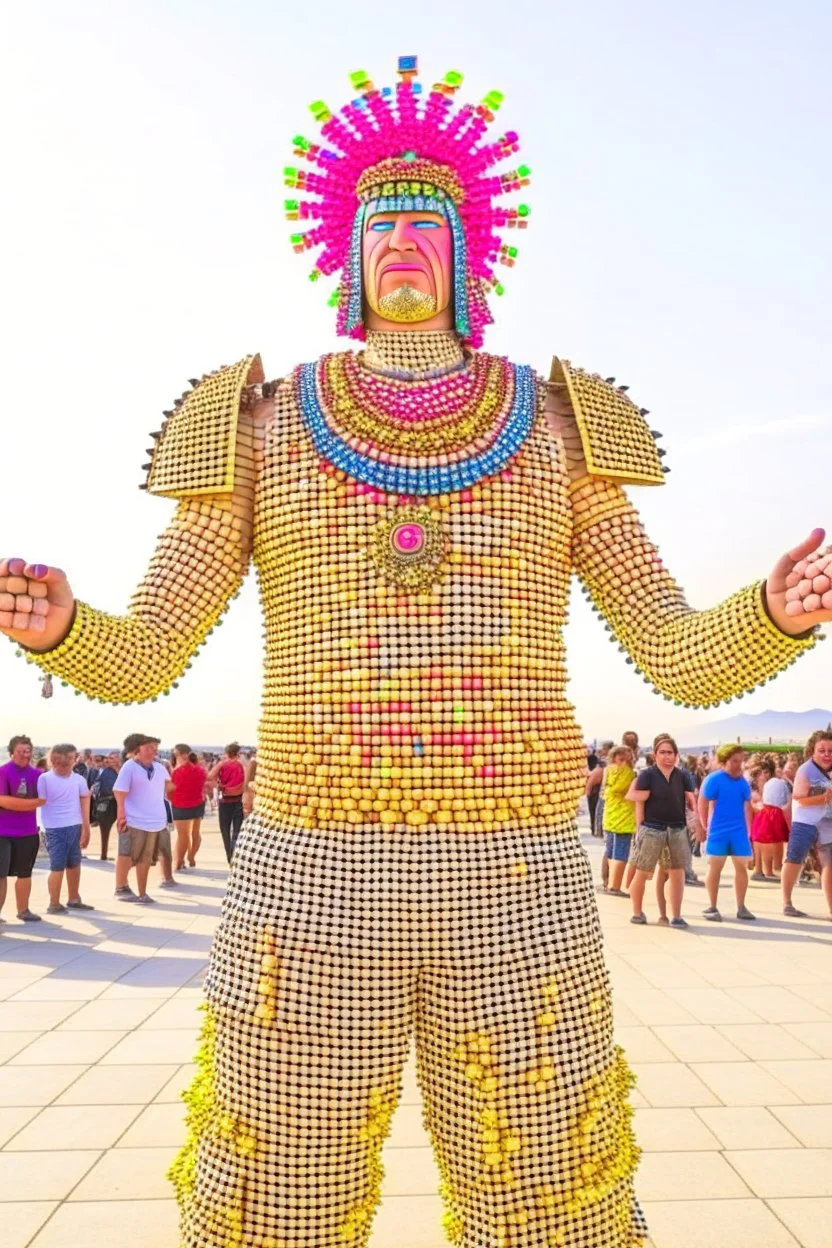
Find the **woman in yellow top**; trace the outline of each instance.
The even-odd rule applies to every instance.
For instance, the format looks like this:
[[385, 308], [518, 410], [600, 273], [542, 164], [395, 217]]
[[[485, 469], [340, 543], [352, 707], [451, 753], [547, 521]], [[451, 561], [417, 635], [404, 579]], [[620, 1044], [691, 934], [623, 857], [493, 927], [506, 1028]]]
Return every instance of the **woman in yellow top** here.
[[619, 746], [611, 751], [604, 778], [604, 830], [606, 837], [606, 855], [610, 863], [610, 871], [607, 892], [617, 896], [627, 896], [621, 886], [636, 827], [635, 803], [625, 798], [635, 778], [632, 750], [625, 746]]

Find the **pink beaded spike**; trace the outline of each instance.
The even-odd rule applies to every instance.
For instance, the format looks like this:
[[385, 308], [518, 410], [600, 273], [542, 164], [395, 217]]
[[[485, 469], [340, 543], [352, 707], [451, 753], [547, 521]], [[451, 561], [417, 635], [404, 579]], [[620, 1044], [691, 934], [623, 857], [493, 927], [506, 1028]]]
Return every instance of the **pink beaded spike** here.
[[[445, 172], [453, 179], [455, 204], [465, 233], [470, 331], [467, 342], [480, 347], [486, 325], [492, 320], [485, 295], [504, 292], [496, 273], [497, 264], [513, 267], [518, 249], [502, 240], [502, 230], [526, 227], [530, 209], [523, 203], [513, 209], [494, 202], [527, 186], [530, 172], [524, 164], [500, 176], [491, 170], [519, 150], [519, 136], [513, 131], [486, 143], [485, 136], [504, 97], [492, 90], [479, 105], [465, 104], [455, 110], [453, 98], [462, 81], [462, 74], [451, 70], [422, 100], [416, 56], [399, 57], [397, 87], [378, 90], [363, 70], [350, 75], [358, 95], [335, 116], [321, 100], [310, 106], [327, 145], [315, 144], [300, 136], [294, 140], [294, 155], [313, 164], [314, 172], [292, 166], [284, 169], [285, 185], [316, 197], [285, 201], [286, 216], [293, 222], [315, 222], [291, 235], [292, 247], [298, 252], [322, 248], [311, 280], [341, 271], [341, 286], [330, 302], [339, 306], [338, 332], [346, 332], [346, 294], [349, 288], [352, 233], [359, 198], [357, 188], [362, 175], [383, 161], [402, 161], [398, 177], [407, 178], [407, 161], [429, 162]], [[361, 325], [350, 331], [352, 337], [364, 337]]]

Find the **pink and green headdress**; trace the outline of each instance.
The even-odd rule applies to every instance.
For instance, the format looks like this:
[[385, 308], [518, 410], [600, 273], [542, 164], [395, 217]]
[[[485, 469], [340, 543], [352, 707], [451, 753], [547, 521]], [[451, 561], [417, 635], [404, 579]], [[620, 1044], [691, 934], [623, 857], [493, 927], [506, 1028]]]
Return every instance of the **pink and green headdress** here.
[[399, 57], [397, 87], [377, 89], [363, 70], [350, 75], [358, 96], [334, 115], [320, 100], [310, 107], [327, 145], [316, 144], [299, 135], [294, 141], [295, 153], [316, 167], [311, 171], [293, 167], [284, 169], [285, 184], [316, 197], [285, 201], [288, 219], [311, 224], [290, 236], [295, 252], [322, 247], [311, 281], [341, 271], [341, 284], [330, 302], [338, 306], [338, 333], [362, 339], [362, 240], [366, 216], [382, 211], [428, 211], [441, 213], [450, 223], [454, 244], [454, 307], [456, 331], [475, 348], [482, 344], [485, 326], [493, 320], [485, 296], [504, 292], [496, 273], [497, 265], [513, 266], [518, 249], [502, 240], [501, 230], [527, 226], [529, 208], [524, 204], [508, 208], [495, 201], [528, 185], [530, 171], [524, 166], [499, 174], [493, 168], [519, 150], [518, 134], [510, 130], [494, 141], [484, 137], [504, 97], [492, 90], [480, 104], [454, 108], [453, 99], [463, 76], [453, 70], [424, 97], [417, 75], [417, 57]]

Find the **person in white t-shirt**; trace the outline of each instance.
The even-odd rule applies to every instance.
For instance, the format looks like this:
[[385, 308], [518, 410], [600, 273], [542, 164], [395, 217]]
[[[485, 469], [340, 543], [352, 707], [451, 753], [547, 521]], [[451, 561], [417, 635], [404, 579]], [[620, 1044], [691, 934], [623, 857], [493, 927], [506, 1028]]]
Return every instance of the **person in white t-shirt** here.
[[[90, 842], [90, 792], [85, 778], [73, 770], [77, 760], [77, 753], [73, 745], [65, 743], [53, 746], [49, 756], [50, 770], [41, 774], [37, 782], [38, 797], [45, 800], [40, 812], [50, 864], [48, 881], [49, 903], [47, 914], [65, 914], [69, 910], [93, 910], [79, 897], [82, 851]], [[60, 896], [65, 875], [67, 883], [68, 898], [66, 905], [61, 903]]]
[[[168, 773], [157, 759], [159, 740], [142, 734], [131, 734], [124, 741], [126, 759], [115, 782], [113, 793], [117, 803], [118, 848], [115, 895], [118, 900], [146, 904], [155, 901], [147, 893], [147, 879], [161, 833], [168, 827], [165, 795]], [[138, 893], [134, 893], [128, 882], [131, 867], [135, 867]]]

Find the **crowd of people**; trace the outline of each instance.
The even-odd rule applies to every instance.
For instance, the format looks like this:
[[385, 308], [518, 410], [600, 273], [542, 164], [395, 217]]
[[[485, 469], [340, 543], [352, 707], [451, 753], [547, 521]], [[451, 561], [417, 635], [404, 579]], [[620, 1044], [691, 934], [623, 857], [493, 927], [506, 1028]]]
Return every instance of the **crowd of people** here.
[[736, 919], [748, 923], [756, 918], [746, 904], [749, 881], [781, 884], [785, 917], [810, 917], [793, 904], [793, 891], [798, 881], [820, 878], [828, 913], [832, 920], [832, 730], [820, 730], [810, 735], [803, 752], [749, 752], [739, 744], [726, 744], [713, 751], [681, 758], [675, 740], [668, 734], [657, 735], [650, 751], [641, 752], [637, 733], [625, 732], [619, 745], [609, 741], [587, 752], [586, 798], [593, 834], [605, 839], [599, 891], [632, 901], [631, 923], [642, 926], [648, 922], [643, 906], [647, 881], [655, 876], [658, 924], [683, 929], [689, 927], [681, 912], [685, 886], [701, 886], [692, 859], [707, 854], [705, 920], [720, 923], [719, 890], [722, 871], [729, 856], [733, 862]]
[[31, 908], [32, 874], [42, 847], [49, 859], [47, 915], [93, 909], [81, 897], [81, 871], [84, 851], [90, 847], [93, 826], [99, 831], [101, 861], [108, 861], [111, 830], [117, 828], [114, 894], [119, 901], [149, 906], [155, 900], [147, 891], [150, 868], [158, 863], [161, 875], [158, 888], [177, 888], [175, 873], [196, 868], [206, 807], [217, 811], [226, 857], [230, 863], [244, 816], [252, 809], [257, 761], [253, 751], [246, 755], [235, 741], [227, 746], [221, 759], [195, 754], [186, 743], [175, 745], [168, 760], [159, 756], [160, 739], [132, 733], [119, 749], [105, 754], [79, 753], [71, 743], [58, 743], [36, 760], [32, 740], [26, 735], [13, 736], [8, 745], [9, 760], [0, 767], [0, 924], [10, 877], [15, 880], [16, 918], [25, 923], [39, 922], [42, 916]]
[[[586, 797], [592, 832], [605, 840], [599, 891], [632, 901], [632, 924], [648, 923], [643, 904], [648, 881], [654, 878], [659, 925], [687, 928], [682, 912], [685, 886], [705, 886], [708, 904], [702, 912], [708, 921], [720, 922], [719, 885], [726, 859], [732, 858], [737, 920], [756, 920], [746, 903], [749, 881], [782, 885], [784, 916], [807, 918], [792, 902], [797, 881], [820, 878], [830, 918], [832, 914], [832, 730], [813, 732], [803, 752], [749, 752], [736, 743], [682, 759], [673, 737], [661, 733], [644, 752], [634, 731], [587, 751]], [[132, 733], [120, 749], [101, 755], [61, 742], [36, 759], [30, 737], [20, 734], [9, 741], [9, 761], [0, 767], [0, 924], [10, 877], [15, 879], [16, 915], [21, 922], [40, 921], [30, 905], [33, 869], [42, 846], [49, 858], [47, 914], [56, 915], [92, 909], [81, 899], [81, 862], [97, 827], [101, 861], [109, 860], [110, 834], [116, 826], [115, 898], [146, 906], [154, 900], [147, 890], [151, 866], [160, 866], [159, 889], [176, 888], [176, 874], [196, 867], [206, 809], [216, 811], [226, 857], [230, 863], [244, 817], [252, 808], [256, 786], [256, 756], [231, 742], [220, 759], [193, 752], [187, 744], [175, 744], [168, 759], [159, 756], [159, 739]], [[708, 860], [704, 882], [697, 876], [693, 863], [704, 851]]]

